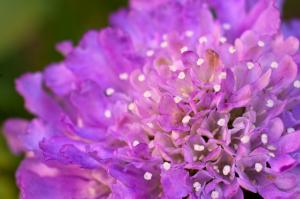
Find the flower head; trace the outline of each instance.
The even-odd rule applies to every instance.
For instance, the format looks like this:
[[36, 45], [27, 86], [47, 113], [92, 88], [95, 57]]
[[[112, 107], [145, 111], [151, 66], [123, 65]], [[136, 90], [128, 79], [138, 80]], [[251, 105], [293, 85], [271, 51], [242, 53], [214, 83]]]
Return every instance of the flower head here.
[[294, 29], [297, 23], [282, 24], [280, 18], [280, 4], [271, 0], [254, 1], [248, 0], [212, 0], [208, 1], [184, 0], [131, 0], [129, 9], [119, 11], [111, 17], [111, 27], [98, 31], [89, 31], [75, 48], [69, 41], [58, 44], [58, 50], [66, 57], [63, 61], [50, 65], [42, 72], [25, 74], [16, 81], [17, 90], [25, 99], [25, 107], [37, 117], [30, 121], [18, 119], [8, 120], [5, 125], [6, 137], [13, 151], [17, 153], [24, 152], [26, 156], [17, 173], [17, 180], [23, 199], [48, 198], [63, 198], [86, 199], [107, 198], [113, 199], [128, 198], [168, 198], [172, 199], [191, 198], [243, 198], [243, 189], [259, 194], [265, 198], [300, 198], [300, 169], [299, 165], [300, 135], [300, 119], [298, 114], [300, 109], [300, 77], [298, 72], [299, 54], [299, 40], [291, 35], [300, 35]]

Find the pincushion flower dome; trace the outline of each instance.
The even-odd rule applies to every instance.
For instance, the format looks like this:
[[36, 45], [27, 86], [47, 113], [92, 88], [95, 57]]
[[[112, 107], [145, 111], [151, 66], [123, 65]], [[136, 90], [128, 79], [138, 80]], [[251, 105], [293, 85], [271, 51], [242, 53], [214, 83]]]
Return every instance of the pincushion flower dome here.
[[13, 153], [26, 155], [17, 171], [16, 177], [21, 199], [231, 199], [243, 199], [246, 191], [256, 193], [265, 199], [300, 199], [300, 80], [298, 68], [300, 61], [299, 47], [300, 23], [296, 20], [289, 22], [281, 21], [281, 2], [270, 0], [151, 0], [130, 0], [130, 6], [113, 14], [110, 20], [110, 26], [104, 29], [88, 31], [75, 47], [69, 40], [58, 44], [57, 49], [65, 56], [61, 62], [48, 65], [43, 71], [25, 74], [16, 80], [16, 89], [24, 98], [25, 106], [34, 116], [33, 120], [17, 119], [7, 120], [4, 125], [5, 135]]

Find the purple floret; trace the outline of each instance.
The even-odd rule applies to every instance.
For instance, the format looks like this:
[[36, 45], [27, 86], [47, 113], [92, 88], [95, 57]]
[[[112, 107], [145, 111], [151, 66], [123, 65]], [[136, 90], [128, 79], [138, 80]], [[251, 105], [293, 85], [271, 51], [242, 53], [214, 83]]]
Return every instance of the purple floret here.
[[86, 33], [77, 47], [67, 40], [56, 47], [65, 57], [64, 61], [47, 66], [44, 71], [24, 74], [16, 82], [17, 91], [24, 97], [26, 109], [35, 115], [33, 120], [15, 119], [8, 120], [4, 125], [5, 136], [13, 152], [26, 155], [16, 174], [22, 199], [231, 199], [243, 199], [243, 189], [258, 194], [267, 199], [283, 199], [300, 198], [300, 73], [297, 68], [300, 63], [299, 41], [300, 33], [300, 21], [294, 20], [286, 23], [280, 20], [282, 1], [265, 0], [130, 0], [130, 8], [121, 10], [111, 16], [111, 26], [102, 30], [92, 30]]

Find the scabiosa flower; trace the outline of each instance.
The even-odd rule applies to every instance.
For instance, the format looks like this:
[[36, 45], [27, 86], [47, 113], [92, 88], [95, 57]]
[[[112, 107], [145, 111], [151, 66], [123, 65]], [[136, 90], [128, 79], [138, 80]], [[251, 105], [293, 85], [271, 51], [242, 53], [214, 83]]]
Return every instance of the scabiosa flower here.
[[104, 199], [180, 199], [185, 198], [194, 199], [243, 198], [243, 190], [260, 194], [263, 198], [278, 199], [300, 198], [300, 78], [297, 65], [300, 61], [299, 46], [299, 22], [282, 23], [280, 19], [281, 2], [246, 0], [155, 0], [151, 1], [131, 0], [129, 9], [120, 10], [111, 17], [111, 27], [98, 31], [89, 31], [75, 48], [70, 42], [62, 42], [56, 47], [66, 57], [63, 61], [49, 65], [43, 72], [25, 74], [16, 81], [17, 90], [25, 99], [25, 107], [36, 116], [33, 120], [13, 119], [7, 121], [4, 126], [5, 134], [12, 151], [26, 155], [17, 172], [17, 182], [23, 199]]

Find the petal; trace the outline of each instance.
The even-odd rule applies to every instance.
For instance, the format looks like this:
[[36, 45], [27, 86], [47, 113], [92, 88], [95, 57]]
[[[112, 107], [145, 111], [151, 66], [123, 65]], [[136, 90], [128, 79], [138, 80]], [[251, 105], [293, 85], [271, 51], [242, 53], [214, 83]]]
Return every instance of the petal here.
[[24, 143], [21, 141], [19, 136], [26, 133], [26, 130], [28, 125], [28, 121], [23, 119], [12, 119], [5, 121], [3, 129], [4, 135], [12, 151], [16, 154], [18, 154], [25, 151]]
[[55, 94], [62, 96], [71, 93], [69, 92], [75, 88], [75, 78], [71, 71], [67, 68], [66, 69], [65, 65], [62, 63], [58, 64], [53, 64], [47, 67], [47, 68], [44, 73], [45, 82], [48, 87], [52, 89]]
[[284, 171], [289, 169], [295, 165], [296, 165], [297, 161], [290, 156], [291, 155], [284, 154], [282, 155], [278, 155], [274, 158], [270, 159], [269, 163], [270, 163], [272, 170], [276, 171], [277, 172], [284, 172]]
[[284, 136], [280, 138], [279, 142], [277, 143], [278, 147], [278, 152], [281, 153], [290, 153], [295, 151], [299, 149], [300, 147], [300, 141], [299, 143], [300, 135], [300, 131], [296, 131], [296, 132], [291, 133]]
[[[165, 194], [167, 198], [178, 199], [180, 199], [188, 195], [192, 190], [192, 186], [190, 181], [188, 172], [182, 169], [178, 168], [171, 168], [171, 169], [161, 174], [161, 182], [164, 193]], [[176, 179], [180, 179], [181, 180], [176, 180]]]
[[297, 70], [298, 72], [297, 66], [292, 57], [285, 55], [281, 61], [277, 70], [273, 71], [271, 79], [271, 84], [277, 89], [285, 88], [286, 87], [294, 81], [297, 75]]
[[50, 96], [43, 90], [42, 85], [42, 74], [38, 73], [30, 74], [29, 73], [20, 77], [16, 82], [16, 86], [19, 93], [24, 97], [25, 101], [25, 105], [28, 110], [42, 118], [49, 121], [50, 120], [57, 120], [61, 112], [60, 108]]
[[67, 199], [65, 198], [80, 199], [84, 198], [87, 199], [93, 199], [98, 198], [102, 195], [104, 196], [109, 194], [109, 190], [107, 187], [103, 186], [91, 178], [90, 179], [86, 176], [82, 174], [83, 170], [65, 169], [60, 170], [60, 169], [48, 167], [48, 166], [42, 163], [31, 159], [27, 159], [22, 162], [20, 167], [17, 172], [17, 183], [20, 189], [22, 199]]

